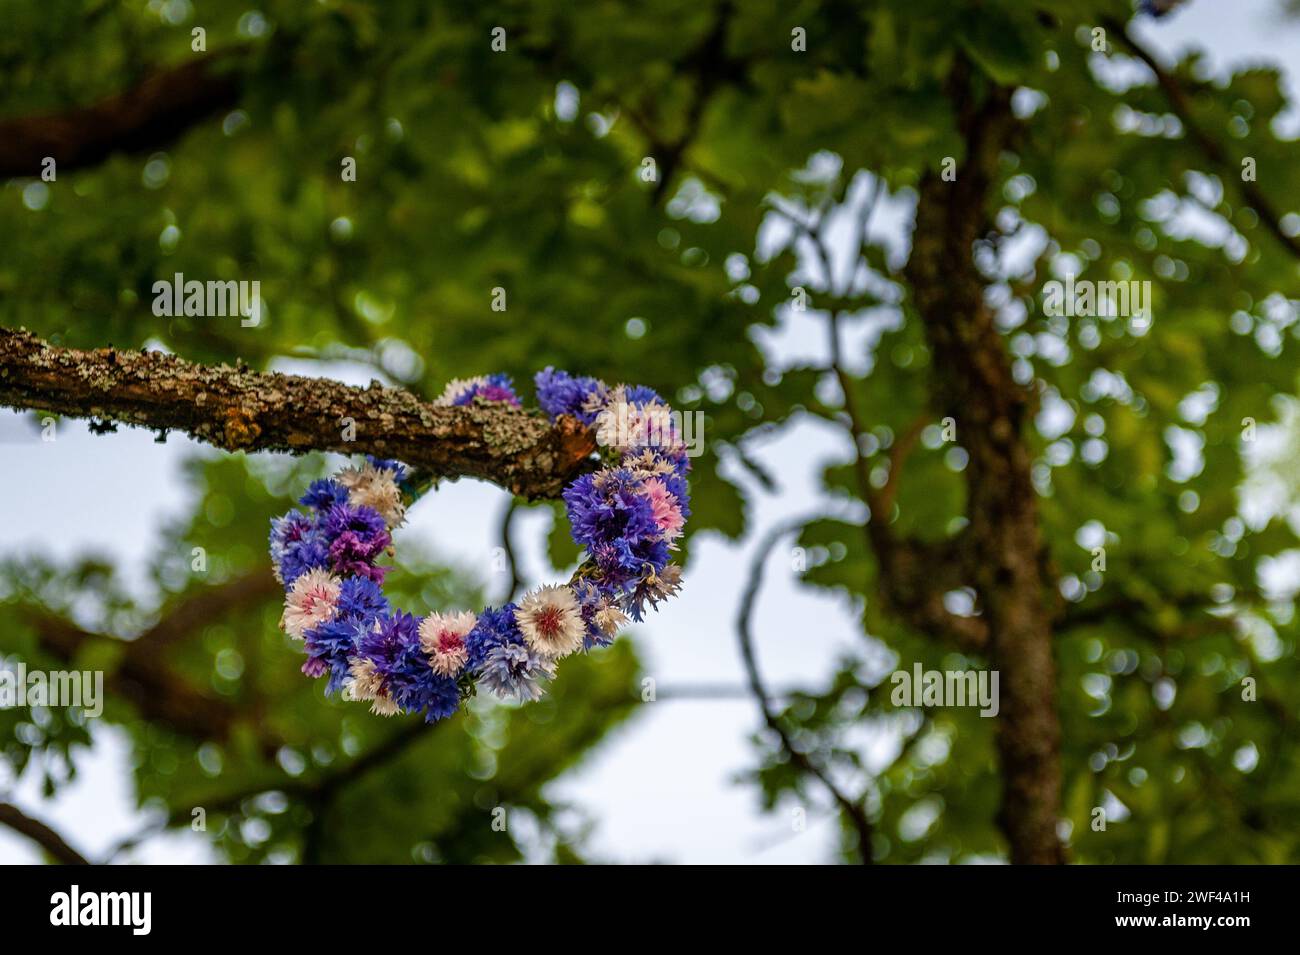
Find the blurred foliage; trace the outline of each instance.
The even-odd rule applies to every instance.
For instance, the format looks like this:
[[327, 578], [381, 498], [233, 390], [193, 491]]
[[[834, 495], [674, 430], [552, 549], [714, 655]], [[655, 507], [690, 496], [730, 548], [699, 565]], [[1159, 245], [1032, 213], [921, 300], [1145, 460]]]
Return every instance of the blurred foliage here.
[[[278, 628], [279, 601], [263, 555], [266, 527], [289, 491], [325, 471], [317, 456], [251, 473], [239, 455], [196, 462], [191, 473], [197, 500], [192, 524], [166, 529], [153, 575], [161, 596], [161, 614], [139, 607], [117, 588], [111, 568], [90, 559], [74, 570], [17, 560], [0, 567], [0, 614], [6, 649], [34, 668], [104, 668], [109, 672], [103, 722], [120, 726], [130, 735], [144, 833], [201, 819], [219, 849], [232, 861], [306, 860], [328, 862], [515, 861], [523, 849], [514, 834], [527, 831], [531, 846], [547, 858], [576, 858], [581, 822], [542, 795], [543, 785], [573, 764], [632, 710], [637, 663], [629, 643], [569, 663], [544, 701], [528, 707], [475, 705], [453, 720], [432, 727], [410, 718], [378, 720], [363, 707], [322, 696], [322, 684], [302, 678], [300, 655]], [[0, 711], [6, 761], [19, 772], [34, 758], [50, 792], [76, 776], [71, 747], [88, 742], [84, 717], [75, 709], [24, 707]], [[397, 606], [444, 608], [482, 605], [482, 592], [416, 555], [406, 557], [386, 588]], [[141, 658], [164, 666], [169, 693], [190, 692], [206, 713], [229, 711], [236, 718], [225, 734], [178, 731], [161, 712], [158, 693], [139, 706], [127, 687]], [[264, 580], [253, 599], [231, 602], [189, 630], [161, 639], [154, 625], [182, 612], [188, 602], [253, 579]], [[52, 618], [103, 636], [86, 639], [71, 660], [43, 636]], [[205, 573], [191, 573], [194, 547], [211, 556]], [[491, 826], [498, 806], [509, 815], [505, 837]]]
[[[1102, 15], [1128, 16], [1126, 0], [800, 0], [796, 2], [268, 2], [257, 10], [232, 2], [10, 2], [0, 43], [0, 116], [28, 115], [89, 102], [190, 56], [191, 28], [205, 27], [209, 51], [245, 46], [240, 108], [201, 123], [156, 156], [120, 156], [49, 184], [12, 180], [0, 190], [0, 320], [74, 346], [160, 344], [198, 361], [349, 358], [426, 395], [450, 377], [502, 369], [524, 382], [543, 364], [658, 387], [681, 408], [707, 414], [708, 454], [696, 463], [692, 531], [745, 532], [747, 496], [766, 494], [748, 463], [779, 433], [817, 419], [839, 423], [843, 394], [818, 355], [826, 307], [842, 312], [853, 384], [872, 427], [860, 449], [883, 484], [891, 445], [927, 408], [928, 351], [903, 291], [897, 243], [869, 231], [845, 293], [831, 295], [774, 206], [854, 220], [877, 189], [882, 207], [907, 210], [919, 175], [963, 149], [942, 87], [958, 55], [1016, 93], [1025, 134], [1004, 160], [994, 236], [978, 251], [1020, 381], [1033, 384], [1043, 410], [1033, 442], [1045, 533], [1068, 609], [1058, 640], [1065, 804], [1073, 859], [1084, 862], [1300, 862], [1296, 636], [1296, 420], [1280, 397], [1296, 393], [1296, 261], [1242, 201], [1234, 176], [1197, 149], [1160, 90], [1118, 44], [1094, 53], [1090, 29]], [[320, 699], [275, 628], [274, 598], [231, 607], [164, 655], [178, 675], [240, 713], [228, 740], [189, 739], [114, 697], [105, 716], [131, 733], [141, 805], [184, 826], [192, 806], [214, 806], [214, 842], [232, 860], [408, 861], [518, 858], [517, 841], [494, 839], [480, 817], [507, 803], [532, 817], [553, 858], [580, 858], [579, 838], [541, 791], [629, 709], [637, 664], [627, 646], [567, 665], [549, 701], [519, 710], [482, 707], [424, 734]], [[874, 561], [857, 522], [826, 519], [806, 527], [807, 584], [840, 592], [862, 616], [863, 646], [819, 691], [793, 698], [784, 716], [808, 750], [868, 786], [880, 861], [991, 858], [1002, 854], [992, 723], [964, 710], [895, 712], [884, 680], [894, 668], [979, 666], [902, 627], [877, 605]], [[266, 473], [233, 458], [196, 465], [194, 520], [169, 532], [161, 555], [207, 546], [214, 562], [204, 581], [159, 558], [160, 612], [192, 592], [262, 567], [266, 523], [319, 461]], [[1257, 66], [1207, 84], [1194, 54], [1175, 67], [1204, 129], [1232, 159], [1255, 158], [1261, 188], [1295, 225], [1300, 166], [1274, 121], [1286, 104], [1276, 69]], [[111, 566], [54, 567], [25, 555], [5, 567], [0, 651], [42, 660], [32, 613], [51, 614], [107, 634], [136, 635], [156, 616], [117, 590]], [[908, 461], [894, 516], [900, 530], [940, 539], [964, 526], [963, 454], [928, 430]], [[151, 284], [173, 275], [261, 281], [264, 324], [153, 317]], [[1152, 281], [1154, 323], [1043, 315], [1042, 283], [1069, 270], [1089, 279]], [[74, 712], [0, 712], [6, 761], [37, 760], [57, 787], [87, 734]], [[440, 568], [414, 565], [401, 577], [415, 606], [475, 605], [480, 595]], [[762, 736], [756, 780], [767, 803], [819, 796]], [[338, 784], [332, 774], [405, 733], [411, 737], [382, 768]], [[824, 488], [851, 509], [857, 495], [844, 457], [825, 463]], [[900, 738], [893, 762], [863, 756], [870, 726]], [[811, 312], [788, 309], [793, 286], [811, 290]], [[1273, 488], [1272, 508], [1254, 506], [1250, 486]], [[558, 530], [550, 552], [560, 565], [573, 555]], [[340, 179], [343, 157], [357, 159], [357, 182]], [[506, 28], [507, 52], [492, 52], [492, 28]], [[1278, 450], [1271, 459], [1249, 453], [1256, 437]], [[508, 291], [507, 311], [490, 309], [495, 287]], [[1257, 680], [1258, 701], [1242, 700], [1244, 677]], [[1099, 805], [1112, 820], [1103, 833], [1090, 826]], [[806, 30], [807, 52], [791, 51], [794, 28]], [[645, 158], [656, 159], [657, 182], [642, 179]]]

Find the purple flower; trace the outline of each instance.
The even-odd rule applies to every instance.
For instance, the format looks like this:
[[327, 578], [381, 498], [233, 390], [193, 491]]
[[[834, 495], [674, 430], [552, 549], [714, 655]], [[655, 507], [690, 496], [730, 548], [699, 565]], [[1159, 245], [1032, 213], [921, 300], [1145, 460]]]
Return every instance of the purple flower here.
[[311, 483], [307, 491], [300, 499], [299, 503], [312, 507], [321, 512], [326, 511], [336, 504], [346, 504], [348, 497], [347, 489], [332, 479], [319, 479]]
[[466, 667], [471, 671], [480, 670], [492, 649], [505, 645], [524, 645], [525, 641], [516, 621], [516, 604], [508, 603], [499, 609], [485, 608], [478, 616], [474, 627], [465, 638], [465, 646], [467, 654]]
[[387, 531], [368, 540], [351, 531], [345, 531], [330, 546], [328, 552], [329, 563], [332, 570], [341, 576], [356, 576], [366, 578], [377, 584], [382, 584], [389, 568], [375, 563], [378, 556], [389, 546], [390, 541]]
[[348, 616], [334, 619], [307, 631], [304, 636], [308, 660], [302, 669], [309, 675], [320, 675], [327, 671], [330, 677], [326, 692], [331, 694], [341, 688], [349, 675], [350, 660], [356, 653], [359, 640], [372, 626], [371, 619], [358, 616]]
[[456, 406], [462, 406], [472, 404], [475, 399], [494, 402], [504, 402], [514, 407], [520, 407], [520, 401], [510, 385], [489, 384], [476, 387], [452, 403]]
[[639, 406], [643, 406], [652, 403], [666, 404], [655, 390], [643, 385], [625, 385], [623, 391], [628, 402]]
[[323, 536], [319, 531], [313, 530], [306, 536], [286, 546], [279, 562], [280, 577], [286, 589], [290, 589], [299, 577], [311, 570], [326, 568], [329, 563], [329, 549]]
[[323, 659], [319, 657], [309, 656], [307, 660], [301, 665], [301, 672], [313, 679], [318, 678], [326, 674], [330, 669], [327, 662]]
[[401, 611], [379, 617], [376, 626], [361, 637], [358, 646], [358, 654], [372, 662], [383, 683], [384, 693], [404, 711], [424, 713], [426, 721], [431, 722], [454, 714], [459, 707], [460, 697], [455, 680], [438, 674], [433, 671], [420, 645], [419, 619]]
[[376, 559], [392, 544], [385, 520], [375, 509], [364, 506], [356, 507], [346, 504], [334, 504], [323, 516], [322, 525], [325, 536], [330, 540], [328, 551], [329, 565], [333, 571], [344, 577], [353, 575], [368, 578], [381, 585], [388, 568], [376, 566]]
[[368, 454], [366, 458], [369, 463], [378, 470], [388, 470], [392, 472], [394, 476], [394, 480], [400, 484], [406, 478], [407, 474], [405, 466], [396, 460], [388, 459], [381, 459]]
[[536, 374], [534, 380], [539, 405], [552, 418], [565, 414], [572, 415], [588, 426], [594, 425], [599, 411], [587, 409], [589, 400], [594, 396], [604, 397], [608, 390], [601, 382], [589, 377], [574, 378], [566, 372], [549, 367]]
[[384, 676], [407, 647], [418, 647], [418, 618], [401, 610], [379, 615], [373, 629], [363, 636], [359, 643], [359, 652], [374, 662], [379, 673]]
[[541, 680], [553, 678], [555, 674], [555, 663], [524, 645], [503, 644], [493, 648], [488, 654], [479, 673], [479, 682], [500, 697], [513, 696], [522, 702], [535, 701], [542, 696]]
[[346, 503], [332, 505], [323, 516], [322, 527], [326, 535], [332, 540], [349, 531], [354, 533], [361, 539], [367, 542], [387, 533], [387, 525], [382, 516], [375, 509], [365, 506], [354, 507]]
[[418, 648], [418, 620], [413, 615], [399, 611], [377, 617], [374, 627], [362, 634], [358, 642], [357, 653], [374, 663], [377, 673], [386, 680], [398, 665], [403, 654], [410, 647]]
[[563, 492], [575, 542], [584, 547], [600, 571], [601, 583], [611, 589], [620, 589], [645, 575], [647, 570], [658, 571], [668, 562], [669, 552], [655, 517], [653, 506], [646, 494], [641, 480], [624, 468], [582, 476]]
[[513, 407], [520, 407], [520, 400], [514, 391], [511, 379], [506, 375], [499, 373], [467, 379], [454, 379], [447, 384], [442, 396], [434, 403], [443, 406], [467, 406], [473, 404], [477, 399], [487, 402], [503, 402]]
[[379, 587], [374, 581], [361, 577], [350, 577], [343, 580], [337, 606], [338, 617], [352, 617], [371, 620], [388, 611], [388, 603]]

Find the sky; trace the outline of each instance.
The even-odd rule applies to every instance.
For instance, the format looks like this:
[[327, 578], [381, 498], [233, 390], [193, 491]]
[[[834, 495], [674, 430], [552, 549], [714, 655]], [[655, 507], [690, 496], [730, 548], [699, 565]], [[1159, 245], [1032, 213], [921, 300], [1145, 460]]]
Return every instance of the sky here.
[[[576, 805], [596, 822], [587, 849], [599, 860], [699, 863], [819, 863], [833, 860], [837, 826], [832, 811], [813, 807], [801, 832], [793, 824], [793, 802], [764, 813], [755, 787], [738, 779], [758, 763], [751, 738], [761, 725], [755, 702], [743, 696], [731, 699], [657, 700], [609, 735], [578, 768], [553, 783], [549, 796]], [[159, 445], [150, 433], [125, 429], [111, 436], [92, 436], [82, 422], [61, 422], [55, 442], [41, 442], [17, 413], [0, 411], [2, 557], [38, 554], [68, 560], [92, 550], [110, 555], [137, 588], [165, 521], [187, 515], [191, 507], [180, 467], [194, 453], [213, 453], [175, 433]], [[784, 520], [831, 507], [818, 490], [818, 474], [831, 461], [848, 457], [847, 441], [825, 423], [807, 422], [786, 429], [754, 454], [777, 478], [778, 492], [768, 494], [741, 475], [731, 475], [747, 489], [750, 534], [737, 545], [709, 532], [695, 537], [683, 592], [629, 634], [660, 691], [700, 684], [744, 685], [733, 620], [754, 546], [766, 529]], [[771, 687], [819, 688], [839, 658], [865, 646], [848, 598], [800, 587], [788, 547], [772, 552], [754, 620], [759, 664]], [[125, 736], [112, 728], [98, 727], [95, 747], [78, 758], [79, 778], [47, 802], [32, 775], [13, 781], [0, 770], [0, 794], [52, 825], [75, 847], [93, 859], [142, 827], [133, 796]], [[1212, 71], [1266, 61], [1285, 66], [1300, 59], [1300, 25], [1278, 21], [1273, 0], [1195, 0], [1177, 14], [1136, 29], [1144, 43], [1168, 56], [1191, 45], [1205, 48]], [[491, 551], [505, 493], [480, 482], [458, 481], [421, 500], [397, 537], [420, 542], [491, 585]], [[159, 835], [121, 858], [139, 862], [213, 862], [206, 841], [189, 833]], [[526, 584], [550, 580], [541, 544], [550, 517], [535, 510], [516, 523], [515, 539]], [[791, 313], [762, 344], [783, 361], [825, 359], [820, 340]], [[871, 232], [898, 254], [905, 254], [907, 205], [901, 201], [880, 208]], [[23, 838], [0, 827], [0, 863], [39, 862], [39, 852]], [[280, 370], [330, 376], [364, 385], [373, 374], [366, 368], [285, 363]], [[847, 353], [865, 354], [873, 323], [863, 323], [861, 340], [846, 341]], [[1282, 120], [1287, 131], [1300, 134], [1300, 114], [1293, 106]], [[1287, 70], [1288, 90], [1294, 104], [1295, 76]], [[761, 246], [776, 235], [755, 237]]]

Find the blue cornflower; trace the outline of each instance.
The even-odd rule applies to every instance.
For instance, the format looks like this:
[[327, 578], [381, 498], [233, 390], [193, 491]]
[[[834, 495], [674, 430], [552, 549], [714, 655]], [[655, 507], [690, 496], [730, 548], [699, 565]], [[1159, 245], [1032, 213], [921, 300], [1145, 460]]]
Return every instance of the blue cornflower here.
[[329, 676], [326, 692], [331, 694], [342, 688], [350, 673], [350, 660], [356, 653], [359, 640], [373, 625], [369, 619], [357, 616], [335, 618], [304, 633], [305, 647], [308, 657], [308, 664], [303, 670], [314, 676], [318, 676], [328, 672]]
[[311, 570], [326, 568], [329, 563], [329, 547], [320, 531], [313, 529], [304, 537], [285, 546], [278, 565], [281, 580], [287, 590], [303, 574]]
[[375, 468], [379, 470], [387, 470], [392, 472], [394, 476], [394, 480], [400, 484], [406, 478], [407, 470], [403, 464], [393, 459], [384, 459], [378, 458], [372, 455], [367, 455], [366, 460]]
[[660, 570], [669, 560], [669, 547], [662, 537], [652, 504], [644, 492], [641, 480], [624, 468], [581, 477], [563, 492], [575, 542], [584, 547], [600, 571], [603, 582], [610, 587], [617, 588], [643, 576], [647, 569]]
[[566, 372], [548, 367], [536, 374], [534, 380], [539, 405], [552, 418], [565, 414], [572, 415], [590, 427], [598, 418], [598, 411], [588, 409], [589, 399], [593, 396], [604, 396], [608, 390], [604, 384], [591, 377], [572, 377]]
[[288, 547], [311, 534], [316, 528], [315, 518], [295, 509], [283, 516], [272, 520], [269, 544], [270, 555], [274, 564], [279, 565]]
[[478, 616], [474, 628], [465, 636], [466, 666], [470, 671], [480, 670], [492, 649], [505, 645], [524, 645], [525, 641], [516, 621], [516, 604], [508, 603], [499, 609], [485, 608]]
[[491, 648], [478, 672], [479, 682], [500, 697], [512, 696], [523, 702], [535, 701], [543, 695], [540, 680], [555, 677], [555, 665], [553, 661], [540, 655], [524, 644], [504, 643]]
[[358, 644], [358, 655], [370, 660], [382, 681], [385, 694], [404, 711], [423, 713], [429, 722], [452, 715], [459, 707], [459, 692], [455, 680], [434, 672], [420, 645], [418, 617], [399, 611], [379, 616], [375, 627], [362, 636]]
[[336, 618], [304, 633], [308, 663], [303, 670], [318, 677], [328, 671], [330, 678], [326, 693], [332, 693], [340, 688], [349, 674], [350, 660], [356, 654], [360, 638], [371, 630], [377, 618], [387, 613], [388, 607], [387, 601], [376, 582], [363, 577], [350, 577], [343, 580], [340, 588]]
[[355, 617], [371, 620], [388, 611], [388, 603], [378, 585], [369, 579], [358, 577], [350, 577], [343, 580], [337, 606], [337, 612], [339, 617]]
[[348, 491], [343, 485], [332, 479], [317, 479], [310, 484], [308, 490], [300, 499], [299, 503], [323, 512], [337, 504], [346, 504], [348, 497]]
[[641, 385], [624, 385], [624, 394], [628, 402], [635, 405], [642, 406], [652, 403], [664, 404], [663, 400], [654, 389]]

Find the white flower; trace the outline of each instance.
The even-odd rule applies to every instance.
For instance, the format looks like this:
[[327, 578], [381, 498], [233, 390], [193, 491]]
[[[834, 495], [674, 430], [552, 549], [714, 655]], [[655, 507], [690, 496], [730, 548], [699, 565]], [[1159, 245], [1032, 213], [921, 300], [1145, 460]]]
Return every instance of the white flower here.
[[612, 604], [606, 604], [596, 611], [593, 619], [604, 635], [613, 638], [623, 626], [627, 624], [629, 618], [622, 610]]
[[454, 401], [471, 388], [486, 386], [488, 382], [486, 376], [477, 376], [466, 379], [453, 379], [447, 383], [441, 396], [432, 403], [436, 406], [452, 406]]
[[341, 580], [322, 569], [313, 569], [298, 577], [286, 596], [281, 626], [291, 637], [302, 639], [305, 631], [334, 618], [340, 591]]
[[612, 394], [608, 402], [599, 409], [595, 423], [597, 444], [623, 450], [625, 454], [652, 447], [666, 453], [678, 452], [686, 449], [678, 433], [678, 426], [669, 407], [657, 401], [639, 405], [627, 400], [624, 386], [620, 386]]
[[345, 698], [354, 701], [371, 701], [371, 712], [376, 715], [387, 716], [395, 715], [399, 710], [398, 705], [384, 693], [381, 677], [377, 671], [373, 661], [363, 658], [355, 658], [350, 663], [350, 677], [344, 689]]
[[389, 528], [399, 527], [404, 521], [404, 508], [401, 492], [391, 470], [377, 468], [368, 462], [360, 468], [348, 467], [338, 473], [337, 481], [348, 490], [349, 504], [355, 507], [366, 506], [374, 509], [383, 517]]
[[650, 449], [644, 449], [637, 456], [625, 458], [623, 462], [623, 467], [633, 470], [638, 477], [664, 476], [672, 473], [674, 469], [672, 463], [666, 458]]
[[566, 586], [545, 585], [530, 593], [521, 600], [515, 612], [516, 620], [528, 645], [540, 655], [553, 659], [558, 659], [582, 648], [585, 628], [577, 598], [572, 589]]
[[625, 449], [630, 446], [635, 410], [630, 404], [620, 398], [605, 405], [599, 413], [595, 421], [596, 439], [599, 446]]
[[431, 613], [421, 621], [419, 628], [421, 647], [430, 660], [431, 669], [443, 676], [454, 677], [466, 663], [468, 654], [465, 644], [466, 637], [476, 624], [477, 618], [473, 612], [446, 613]]

